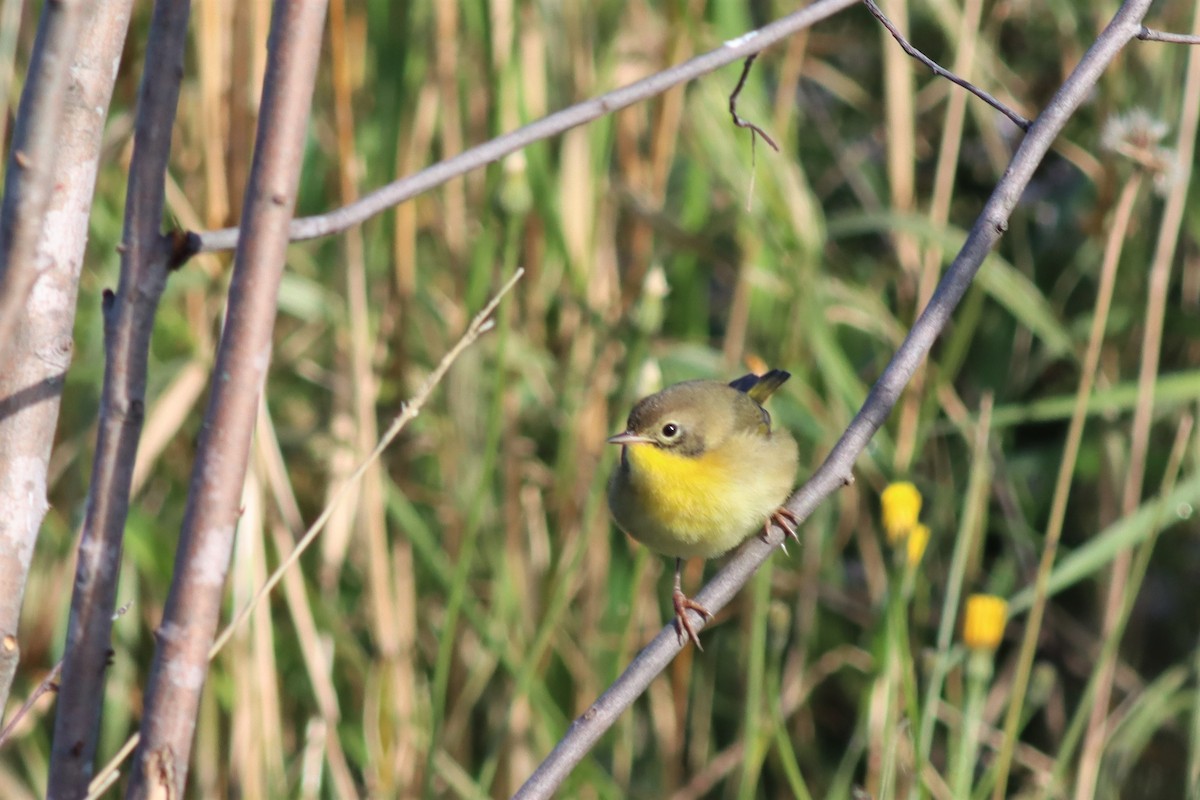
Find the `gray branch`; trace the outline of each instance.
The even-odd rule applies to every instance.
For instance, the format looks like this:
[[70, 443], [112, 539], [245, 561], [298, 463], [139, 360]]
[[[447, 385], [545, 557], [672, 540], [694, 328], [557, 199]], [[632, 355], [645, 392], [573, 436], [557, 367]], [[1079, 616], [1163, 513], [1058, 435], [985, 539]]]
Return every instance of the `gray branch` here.
[[[290, 241], [299, 241], [322, 237], [345, 230], [439, 185], [526, 147], [660, 94], [673, 87], [696, 79], [716, 69], [755, 54], [793, 34], [856, 4], [860, 0], [819, 0], [812, 4], [775, 22], [725, 43], [719, 48], [624, 87], [564, 109], [364, 195], [360, 200], [325, 214], [292, 220], [289, 232]], [[188, 249], [194, 252], [229, 250], [237, 245], [239, 233], [237, 227], [189, 234]]]
[[249, 450], [270, 356], [278, 290], [285, 264], [289, 226], [294, 208], [327, 6], [326, 0], [276, 0], [273, 10], [259, 124], [242, 219], [246, 235], [238, 245], [229, 292], [227, 316], [216, 359], [212, 392], [203, 423], [175, 563], [174, 576], [157, 636], [157, 646], [148, 681], [140, 742], [131, 771], [128, 798], [183, 797], [190, 751], [211, 646], [217, 626], [238, 517]]
[[178, 100], [189, 13], [188, 0], [159, 0], [154, 9], [139, 96], [125, 212], [120, 276], [116, 293], [107, 292], [103, 302], [106, 361], [93, 472], [78, 554], [52, 754], [48, 795], [54, 798], [83, 798], [93, 769], [120, 562], [134, 462], [144, 414], [148, 353], [153, 322], [167, 277], [173, 241], [160, 233], [165, 193], [164, 182]]
[[[55, 169], [69, 84], [69, 73], [87, 8], [81, 0], [64, 1], [44, 5], [19, 108], [5, 176], [3, 203], [0, 207], [0, 374], [10, 375], [8, 355], [10, 340], [25, 317], [23, 310], [40, 270], [36, 252], [57, 176]], [[0, 523], [0, 637], [12, 637], [15, 669], [16, 637], [25, 584], [38, 530], [47, 507], [44, 470], [40, 483], [36, 475], [14, 474], [16, 466], [11, 464], [0, 472], [0, 506], [6, 510]], [[0, 671], [0, 711], [5, 708], [11, 684], [11, 671]], [[0, 392], [0, 412], [16, 410], [10, 394]], [[23, 399], [28, 403], [43, 389], [34, 385]], [[12, 499], [33, 499], [10, 504]]]
[[59, 153], [60, 134], [69, 85], [70, 69], [89, 6], [80, 0], [60, 0], [43, 6], [27, 78], [23, 90], [6, 171], [3, 205], [0, 209], [0, 366], [5, 363], [9, 340], [20, 316], [19, 312], [39, 274], [35, 256], [44, 218], [54, 186], [53, 168]]
[[[851, 482], [854, 462], [889, 415], [905, 386], [940, 334], [994, 244], [1007, 228], [1008, 220], [1025, 187], [1067, 121], [1095, 85], [1103, 71], [1126, 44], [1138, 37], [1150, 0], [1127, 0], [1031, 127], [929, 303], [867, 397], [864, 404], [824, 463], [789, 501], [786, 508], [802, 521], [839, 488]], [[672, 624], [666, 627], [642, 650], [616, 682], [573, 723], [561, 741], [514, 796], [523, 800], [549, 797], [584, 756], [682, 648]], [[784, 539], [782, 530], [774, 528], [767, 542], [755, 536], [694, 599], [715, 614], [737, 593]], [[693, 613], [693, 624], [699, 629], [705, 622]]]

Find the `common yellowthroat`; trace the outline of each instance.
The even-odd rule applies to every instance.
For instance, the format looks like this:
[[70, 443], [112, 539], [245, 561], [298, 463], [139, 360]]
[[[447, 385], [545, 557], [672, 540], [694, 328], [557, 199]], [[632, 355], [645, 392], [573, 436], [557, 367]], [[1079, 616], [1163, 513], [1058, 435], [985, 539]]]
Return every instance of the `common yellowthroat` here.
[[686, 634], [700, 649], [699, 639], [686, 613], [691, 608], [707, 619], [713, 616], [706, 608], [687, 597], [680, 588], [683, 558], [711, 558], [729, 551], [760, 529], [765, 535], [773, 521], [794, 538], [796, 518], [781, 506], [793, 488], [798, 461], [797, 443], [786, 430], [774, 428], [762, 403], [791, 376], [786, 371], [772, 370], [762, 376], [748, 374], [728, 384], [713, 380], [694, 380], [676, 384], [639, 401], [629, 415], [625, 431], [606, 440], [623, 448], [608, 487], [609, 508], [620, 528], [655, 551], [676, 558], [673, 601], [679, 638]]

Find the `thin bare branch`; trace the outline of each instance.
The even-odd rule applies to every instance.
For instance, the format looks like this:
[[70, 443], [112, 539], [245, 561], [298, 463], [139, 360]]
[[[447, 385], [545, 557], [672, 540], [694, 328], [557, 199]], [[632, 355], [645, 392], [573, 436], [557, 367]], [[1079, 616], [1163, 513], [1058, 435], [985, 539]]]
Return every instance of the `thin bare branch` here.
[[[564, 109], [364, 195], [360, 200], [327, 213], [293, 220], [288, 233], [291, 241], [303, 241], [343, 231], [447, 181], [498, 160], [509, 154], [662, 93], [668, 89], [695, 79], [716, 69], [763, 50], [783, 39], [855, 4], [859, 0], [818, 0], [810, 5], [775, 22], [725, 43], [720, 47], [677, 66], [611, 92]], [[189, 234], [188, 248], [191, 253], [234, 249], [240, 233], [236, 227]]]
[[883, 25], [908, 55], [922, 63], [936, 75], [946, 79], [972, 93], [1003, 114], [1024, 131], [1028, 132], [1032, 123], [1017, 112], [1010, 108], [987, 92], [942, 67], [911, 45], [873, 0], [863, 0], [870, 13]]
[[[21, 719], [28, 714], [39, 699], [49, 691], [58, 691], [60, 687], [60, 677], [64, 661], [59, 660], [52, 668], [16, 712], [11, 717], [0, 731], [0, 749], [2, 749], [15, 730]], [[127, 603], [114, 613], [114, 620], [127, 612], [132, 603]]]
[[[800, 520], [804, 520], [837, 489], [852, 482], [854, 462], [886, 420], [909, 379], [930, 350], [994, 244], [1007, 228], [1009, 216], [1036, 169], [1073, 112], [1084, 100], [1112, 59], [1135, 37], [1151, 0], [1127, 0], [1031, 127], [926, 308], [870, 392], [864, 404], [824, 463], [785, 505]], [[514, 797], [524, 800], [550, 797], [576, 764], [682, 648], [670, 623], [638, 654], [622, 675], [573, 723], [556, 747]], [[714, 613], [724, 606], [783, 541], [784, 532], [776, 526], [766, 540], [752, 538], [694, 599]], [[705, 621], [694, 614], [693, 625], [701, 628]]]
[[[144, 415], [147, 363], [153, 321], [166, 281], [173, 243], [160, 232], [165, 192], [164, 182], [178, 98], [189, 11], [188, 0], [165, 0], [155, 5], [139, 97], [125, 211], [121, 267], [117, 290], [104, 295], [104, 315], [106, 364], [91, 485], [79, 549], [49, 777], [49, 797], [84, 797], [94, 765], [124, 529], [127, 518], [131, 478]], [[127, 29], [129, 10], [127, 2], [123, 11]]]
[[1159, 31], [1142, 26], [1138, 33], [1136, 38], [1143, 41], [1147, 41], [1168, 43], [1190, 45], [1200, 45], [1200, 36]]
[[752, 132], [752, 141], [755, 134], [761, 137], [774, 151], [779, 152], [779, 148], [775, 141], [759, 126], [744, 119], [738, 115], [736, 106], [737, 100], [744, 86], [758, 53], [754, 53], [746, 58], [738, 81], [729, 98], [729, 110], [735, 126], [748, 129]]
[[60, 0], [44, 5], [18, 112], [5, 178], [3, 205], [0, 209], [0, 365], [5, 364], [9, 341], [21, 316], [19, 312], [41, 272], [35, 258], [39, 238], [55, 181], [54, 164], [59, 155], [60, 132], [67, 100], [71, 65], [90, 5], [78, 0]]
[[0, 731], [0, 749], [2, 749], [9, 739], [22, 719], [27, 715], [37, 701], [46, 693], [58, 689], [59, 676], [61, 672], [62, 662], [58, 661], [15, 713], [11, 717]]
[[324, 0], [276, 0], [273, 7], [260, 119], [242, 221], [248, 235], [238, 246], [229, 293], [227, 316], [216, 359], [213, 387], [197, 451], [175, 563], [174, 576], [157, 636], [158, 644], [148, 680], [140, 744], [135, 756], [127, 797], [183, 796], [200, 697], [208, 667], [208, 656], [219, 617], [259, 399], [269, 363], [279, 287], [286, 259], [288, 228], [295, 205], [327, 4]]

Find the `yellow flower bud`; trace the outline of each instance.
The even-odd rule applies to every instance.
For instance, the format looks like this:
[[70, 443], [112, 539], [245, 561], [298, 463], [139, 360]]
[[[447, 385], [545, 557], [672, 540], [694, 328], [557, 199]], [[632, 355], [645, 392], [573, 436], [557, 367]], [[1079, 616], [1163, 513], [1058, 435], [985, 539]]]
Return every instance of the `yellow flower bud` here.
[[906, 541], [906, 552], [908, 566], [915, 568], [920, 564], [930, 537], [930, 530], [926, 525], [919, 523], [912, 527]]
[[974, 594], [968, 597], [964, 616], [963, 633], [964, 642], [969, 649], [991, 651], [995, 650], [1003, 636], [1007, 615], [1007, 602], [1002, 598], [994, 595]]
[[905, 539], [917, 523], [922, 503], [921, 494], [912, 482], [894, 482], [886, 487], [881, 496], [883, 524], [889, 543], [893, 545]]

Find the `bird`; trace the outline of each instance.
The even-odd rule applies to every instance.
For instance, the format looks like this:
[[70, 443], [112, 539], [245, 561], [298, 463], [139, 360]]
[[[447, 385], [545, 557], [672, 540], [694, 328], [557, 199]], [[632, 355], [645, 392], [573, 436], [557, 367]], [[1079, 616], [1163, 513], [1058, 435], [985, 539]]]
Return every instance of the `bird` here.
[[713, 614], [682, 592], [681, 572], [684, 558], [714, 558], [735, 548], [758, 530], [765, 538], [773, 522], [794, 539], [797, 518], [783, 505], [793, 488], [799, 459], [797, 442], [787, 430], [774, 425], [763, 404], [791, 375], [775, 368], [762, 375], [750, 373], [727, 384], [717, 380], [689, 380], [668, 387], [639, 401], [630, 412], [624, 431], [608, 438], [607, 442], [621, 447], [620, 457], [609, 481], [607, 496], [611, 515], [619, 528], [654, 551], [675, 558], [673, 601], [677, 634], [682, 644], [689, 640], [703, 650], [687, 611], [692, 609], [707, 621]]

